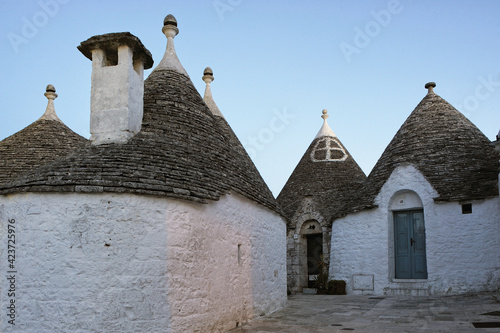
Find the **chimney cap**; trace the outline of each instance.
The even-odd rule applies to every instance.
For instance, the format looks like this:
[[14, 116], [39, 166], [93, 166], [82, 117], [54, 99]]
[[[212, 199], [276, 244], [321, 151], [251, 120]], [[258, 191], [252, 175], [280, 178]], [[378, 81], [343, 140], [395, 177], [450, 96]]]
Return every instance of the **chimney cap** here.
[[[92, 51], [95, 50], [100, 49], [104, 50], [109, 58], [113, 57], [113, 54], [117, 54], [118, 47], [126, 45], [132, 49], [134, 61], [140, 59], [144, 65], [144, 69], [148, 69], [152, 67], [154, 62], [150, 52], [142, 43], [139, 38], [128, 32], [121, 32], [119, 33], [111, 33], [94, 36], [80, 43], [80, 44], [77, 48], [84, 56], [91, 60], [92, 60]], [[109, 59], [112, 60], [118, 60], [116, 59]]]

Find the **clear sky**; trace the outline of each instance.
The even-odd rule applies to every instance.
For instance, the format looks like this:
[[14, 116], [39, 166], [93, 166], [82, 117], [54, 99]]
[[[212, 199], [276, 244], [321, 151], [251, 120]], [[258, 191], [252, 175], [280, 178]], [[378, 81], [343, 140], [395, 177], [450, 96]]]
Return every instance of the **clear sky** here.
[[397, 130], [426, 93], [425, 82], [436, 81], [435, 92], [461, 111], [492, 141], [500, 129], [500, 1], [496, 0], [359, 0], [296, 1], [292, 0], [161, 0], [156, 1], [2, 0], [0, 4], [0, 140], [27, 126], [43, 114], [47, 101], [43, 94], [47, 84], [54, 84], [59, 96], [55, 101], [56, 112], [66, 125], [83, 136], [89, 137], [91, 62], [76, 49], [79, 43], [92, 36], [106, 33], [128, 31], [137, 36], [151, 52], [156, 66], [165, 52], [166, 40], [161, 31], [164, 17], [171, 12], [177, 19], [180, 32], [175, 41], [177, 55], [200, 93], [204, 93], [203, 71], [206, 66], [213, 68], [215, 80], [212, 84], [212, 92], [217, 105], [247, 149], [265, 180], [276, 197], [322, 124], [321, 111], [328, 108], [330, 126], [367, 175]]

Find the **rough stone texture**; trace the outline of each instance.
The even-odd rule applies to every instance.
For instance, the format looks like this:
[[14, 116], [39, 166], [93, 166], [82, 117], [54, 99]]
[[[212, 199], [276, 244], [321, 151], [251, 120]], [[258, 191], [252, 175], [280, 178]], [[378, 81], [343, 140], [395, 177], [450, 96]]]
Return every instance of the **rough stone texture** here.
[[498, 157], [486, 136], [462, 114], [442, 98], [431, 91], [423, 99], [401, 127], [380, 158], [365, 182], [363, 188], [351, 203], [349, 212], [370, 208], [374, 206], [374, 200], [383, 185], [397, 166], [406, 163], [411, 163], [416, 167], [437, 191], [436, 201], [451, 201], [479, 200], [498, 196], [499, 192], [498, 185]]
[[[162, 199], [146, 198], [131, 195], [39, 194], [30, 193], [4, 196], [0, 198], [0, 233], [2, 244], [6, 244], [7, 219], [16, 219], [16, 269], [18, 273], [16, 300], [18, 316], [15, 329], [21, 332], [136, 332], [141, 330], [159, 333], [159, 327], [169, 328], [170, 309], [167, 304], [167, 265], [166, 256], [167, 238], [165, 204]], [[6, 316], [0, 316], [0, 331], [8, 331], [10, 324], [6, 323]], [[2, 308], [6, 307], [7, 295], [3, 291], [0, 296]], [[6, 274], [7, 266], [2, 264], [2, 276]], [[2, 251], [2, 263], [6, 263], [6, 253]], [[2, 278], [2, 287], [6, 286]]]
[[153, 59], [150, 52], [142, 43], [140, 39], [128, 32], [123, 32], [119, 33], [111, 33], [94, 36], [80, 43], [80, 45], [76, 48], [86, 57], [92, 61], [92, 51], [99, 49], [104, 51], [107, 55], [108, 60], [113, 63], [118, 63], [118, 55], [117, 51], [120, 46], [126, 45], [133, 51], [134, 57], [134, 62], [137, 61], [144, 63], [144, 68], [149, 70], [153, 65]]
[[118, 63], [112, 66], [106, 64], [107, 54], [101, 49], [92, 50], [92, 72], [91, 95], [90, 139], [93, 144], [114, 143], [123, 143], [140, 131], [143, 117], [143, 96], [144, 92], [143, 63], [133, 63], [133, 50], [127, 45], [118, 46]]
[[[212, 332], [224, 331], [236, 327], [251, 318], [270, 313], [284, 306], [286, 302], [285, 249], [285, 223], [283, 219], [267, 209], [253, 205], [251, 201], [237, 195], [225, 197], [218, 202], [206, 205], [180, 203], [167, 209], [167, 216], [174, 216], [178, 222], [167, 226], [169, 235], [167, 242], [172, 249], [167, 260], [171, 268], [168, 272], [169, 289], [169, 299], [172, 303], [172, 328], [174, 332], [184, 332], [189, 326], [189, 331]], [[196, 216], [195, 221], [190, 221], [190, 216]]]
[[[322, 247], [325, 263], [328, 265], [330, 258], [331, 224], [319, 213], [319, 209], [315, 203], [312, 197], [304, 197], [293, 217], [288, 224], [287, 233], [287, 285], [290, 292], [295, 293], [303, 292], [303, 288], [308, 286], [308, 269], [307, 246], [307, 242], [306, 235], [316, 233], [322, 233], [323, 237]], [[306, 227], [312, 223], [317, 227], [312, 231]]]
[[472, 323], [481, 322], [498, 322], [498, 316], [498, 298], [495, 293], [482, 293], [471, 295], [428, 297], [376, 297], [353, 295], [339, 296], [331, 295], [294, 295], [289, 298], [288, 307], [263, 318], [252, 320], [249, 324], [229, 332], [235, 333], [239, 332], [256, 333], [271, 332], [304, 333], [345, 333], [350, 330], [359, 333], [400, 333], [404, 332], [437, 333], [451, 332], [455, 333], [492, 332], [498, 332], [498, 328], [486, 329], [475, 329]]
[[61, 122], [57, 120], [39, 119], [22, 130], [0, 141], [0, 183], [15, 179], [23, 174], [31, 171], [42, 165], [52, 162], [62, 157], [67, 155], [76, 148], [87, 145], [88, 140], [74, 132]]
[[144, 113], [142, 131], [123, 144], [105, 144], [97, 146], [86, 146], [76, 150], [70, 155], [46, 166], [29, 172], [21, 178], [0, 186], [0, 194], [19, 192], [122, 192], [174, 197], [199, 202], [218, 199], [231, 189], [267, 207], [279, 212], [274, 199], [265, 182], [251, 170], [242, 174], [237, 172], [246, 169], [237, 148], [231, 146], [231, 140], [225, 134], [188, 77], [171, 70], [157, 69], [145, 80]]
[[[315, 221], [319, 224], [314, 233], [323, 233], [323, 249], [324, 261], [328, 266], [330, 254], [331, 224], [333, 219], [341, 216], [347, 209], [346, 204], [351, 202], [356, 190], [366, 178], [364, 173], [330, 128], [325, 120], [323, 126], [303, 156], [277, 198], [278, 202], [287, 218], [288, 229], [287, 234], [287, 264], [288, 288], [293, 293], [302, 292], [303, 287], [308, 287], [308, 267], [306, 231], [303, 227], [306, 222]], [[325, 141], [329, 141], [329, 150]], [[320, 160], [326, 157], [330, 160]]]
[[[500, 230], [500, 201], [498, 197], [475, 201], [471, 201], [473, 214], [462, 214], [461, 205], [457, 202], [435, 202], [434, 198], [439, 195], [423, 174], [413, 165], [406, 164], [395, 168], [375, 199], [376, 208], [348, 215], [335, 221], [332, 226], [332, 242], [330, 269], [330, 274], [333, 278], [346, 280], [348, 293], [407, 295], [452, 294], [493, 290], [500, 288], [500, 241], [498, 237]], [[426, 245], [428, 280], [394, 280], [394, 253], [393, 218], [392, 214], [393, 200], [406, 191], [414, 192], [422, 200], [426, 232]], [[353, 290], [353, 275], [374, 275], [374, 290]]]
[[[261, 203], [271, 203], [275, 202], [274, 197], [268, 187], [258, 170], [236, 135], [228, 123], [223, 116], [215, 116], [217, 124], [222, 131], [229, 142], [229, 146], [233, 149], [233, 156], [232, 160], [226, 162], [230, 163], [229, 167], [232, 173], [232, 179], [235, 184], [232, 188], [237, 192], [247, 196]], [[275, 204], [273, 205], [266, 204], [266, 206], [275, 210], [279, 213], [283, 214], [280, 207]]]
[[[17, 311], [16, 330], [37, 333], [60, 332], [185, 332], [189, 326], [189, 331], [219, 332], [232, 328], [254, 316], [271, 312], [283, 307], [286, 301], [285, 252], [285, 221], [275, 213], [237, 194], [227, 195], [208, 205], [166, 198], [125, 194], [28, 193], [0, 196], [0, 239], [2, 244], [7, 244], [7, 219], [16, 219], [16, 305]], [[0, 316], [0, 331], [8, 331], [7, 315]], [[6, 293], [2, 291], [0, 305], [5, 309], [9, 300]], [[7, 262], [6, 251], [2, 251], [1, 263]], [[1, 265], [2, 276], [6, 277], [7, 265]], [[2, 290], [6, 291], [7, 283], [5, 278], [1, 281]]]
[[312, 154], [319, 141], [330, 137], [321, 137], [314, 140], [308, 148], [289, 178], [287, 182], [278, 196], [277, 201], [283, 210], [287, 218], [291, 219], [296, 212], [304, 197], [311, 197], [317, 206], [322, 216], [329, 222], [342, 215], [345, 210], [345, 204], [351, 202], [351, 198], [359, 184], [365, 180], [366, 176], [349, 153], [342, 144], [338, 138], [334, 138], [347, 155], [345, 160], [339, 161], [329, 161], [313, 162], [312, 158]]

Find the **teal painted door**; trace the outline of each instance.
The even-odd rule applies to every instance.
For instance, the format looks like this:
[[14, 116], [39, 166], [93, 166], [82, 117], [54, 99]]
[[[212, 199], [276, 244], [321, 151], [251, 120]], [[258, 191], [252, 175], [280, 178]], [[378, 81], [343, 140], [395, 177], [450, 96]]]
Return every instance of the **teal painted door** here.
[[422, 211], [403, 211], [394, 213], [395, 249], [395, 277], [398, 279], [427, 279], [425, 227], [423, 213]]

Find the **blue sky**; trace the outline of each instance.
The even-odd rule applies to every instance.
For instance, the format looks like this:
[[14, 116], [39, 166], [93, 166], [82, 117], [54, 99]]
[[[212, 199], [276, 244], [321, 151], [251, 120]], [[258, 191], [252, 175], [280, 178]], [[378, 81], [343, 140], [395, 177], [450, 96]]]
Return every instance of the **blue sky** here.
[[205, 91], [201, 78], [204, 68], [209, 65], [215, 73], [212, 92], [217, 105], [249, 152], [273, 193], [277, 195], [322, 125], [321, 110], [328, 109], [330, 126], [367, 175], [397, 130], [426, 93], [425, 82], [437, 82], [436, 92], [462, 112], [492, 141], [500, 129], [500, 19], [500, 1], [426, 0], [315, 1], [271, 0], [189, 0], [161, 1], [1, 0], [0, 5], [0, 130], [0, 140], [18, 131], [40, 117], [46, 108], [45, 88], [48, 83], [55, 85], [59, 97], [54, 101], [58, 116], [77, 133], [89, 138], [91, 62], [76, 49], [80, 42], [99, 34], [128, 31], [137, 36], [152, 53], [156, 65], [161, 60], [167, 41], [161, 31], [163, 18], [170, 13], [176, 16], [180, 32], [175, 41], [178, 57], [200, 93]]

